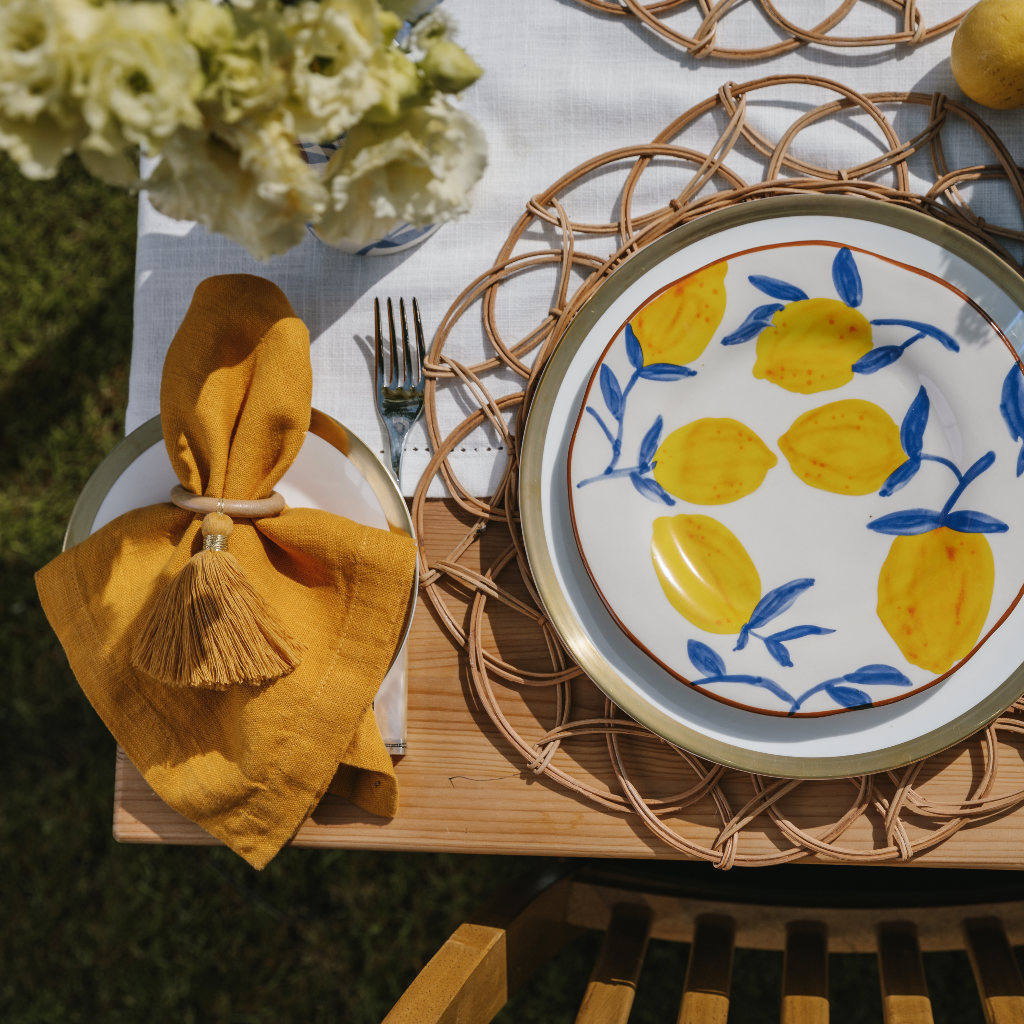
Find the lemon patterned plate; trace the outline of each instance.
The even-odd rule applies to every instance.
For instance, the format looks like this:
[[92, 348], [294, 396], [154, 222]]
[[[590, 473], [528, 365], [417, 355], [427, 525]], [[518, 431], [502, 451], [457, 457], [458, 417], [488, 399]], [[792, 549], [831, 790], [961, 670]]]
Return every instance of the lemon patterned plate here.
[[995, 717], [1024, 690], [1024, 446], [1024, 381], [1014, 348], [1024, 343], [1024, 280], [975, 242], [923, 215], [848, 197], [795, 197], [762, 201], [706, 217], [652, 244], [612, 276], [567, 332], [538, 391], [526, 432], [521, 493], [528, 553], [549, 614], [575, 658], [623, 709], [678, 745], [749, 770], [821, 776], [894, 766], [943, 747]]

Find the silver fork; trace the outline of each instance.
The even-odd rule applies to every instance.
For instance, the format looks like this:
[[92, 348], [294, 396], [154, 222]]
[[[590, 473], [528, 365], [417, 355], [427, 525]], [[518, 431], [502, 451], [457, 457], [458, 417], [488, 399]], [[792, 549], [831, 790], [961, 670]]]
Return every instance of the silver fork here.
[[388, 433], [393, 477], [401, 484], [400, 472], [405, 440], [410, 429], [423, 413], [425, 388], [423, 365], [425, 358], [424, 336], [417, 299], [412, 299], [414, 324], [418, 354], [414, 370], [404, 300], [400, 299], [399, 306], [402, 334], [403, 362], [399, 363], [394, 315], [391, 298], [387, 299], [390, 345], [390, 371], [385, 381], [385, 373], [380, 302], [375, 297], [375, 369], [377, 412]]

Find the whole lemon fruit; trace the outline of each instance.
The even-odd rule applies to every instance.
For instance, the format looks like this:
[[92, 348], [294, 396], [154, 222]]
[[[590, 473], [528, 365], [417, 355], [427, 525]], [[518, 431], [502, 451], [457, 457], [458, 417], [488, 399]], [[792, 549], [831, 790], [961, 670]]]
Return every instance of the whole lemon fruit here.
[[789, 391], [806, 394], [842, 387], [853, 379], [852, 365], [872, 348], [872, 326], [861, 313], [837, 300], [825, 298], [811, 298], [790, 303], [772, 315], [772, 325], [760, 333], [757, 343], [757, 358], [753, 371], [754, 378], [767, 380]]
[[738, 538], [726, 527], [715, 519], [700, 514], [657, 518], [653, 524], [652, 557], [654, 567], [666, 597], [677, 611], [690, 622], [707, 632], [719, 634], [737, 634], [748, 620], [761, 597], [761, 582], [756, 567]]
[[908, 661], [936, 674], [944, 673], [973, 650], [989, 612], [994, 586], [994, 560], [988, 540], [980, 534], [966, 534], [942, 527], [923, 534], [896, 537], [879, 575], [877, 615]]
[[984, 106], [995, 109], [1015, 109], [1024, 106], [1024, 0], [981, 0], [964, 18], [954, 36], [951, 51], [951, 68], [957, 82], [967, 96]]
[[750, 494], [760, 486], [769, 470], [778, 463], [777, 457], [752, 430], [739, 421], [729, 418], [703, 418], [678, 429], [668, 435], [657, 450], [653, 475], [658, 483], [669, 493], [694, 504], [713, 505], [728, 503]]
[[705, 268], [678, 281], [641, 309], [632, 319], [630, 324], [643, 352], [645, 365], [664, 363], [683, 365], [699, 357], [707, 346], [722, 320], [726, 306], [725, 277], [729, 266], [725, 261]]
[[877, 491], [893, 471], [907, 460], [900, 441], [900, 429], [885, 410], [873, 403], [859, 398], [839, 401], [808, 411], [796, 419], [786, 434], [779, 438], [779, 446], [795, 474], [807, 485], [837, 494], [862, 495]]

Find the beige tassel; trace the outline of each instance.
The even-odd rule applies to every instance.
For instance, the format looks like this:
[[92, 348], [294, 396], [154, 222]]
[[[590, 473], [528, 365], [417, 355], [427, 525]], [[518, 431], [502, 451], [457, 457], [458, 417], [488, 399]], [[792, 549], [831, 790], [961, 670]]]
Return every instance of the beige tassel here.
[[214, 512], [206, 515], [201, 526], [205, 546], [159, 594], [138, 640], [132, 660], [134, 666], [169, 686], [186, 686], [222, 690], [233, 684], [257, 686], [290, 673], [300, 662], [304, 647], [289, 635], [280, 618], [248, 580], [236, 558], [227, 551], [227, 541], [234, 528], [230, 516]]

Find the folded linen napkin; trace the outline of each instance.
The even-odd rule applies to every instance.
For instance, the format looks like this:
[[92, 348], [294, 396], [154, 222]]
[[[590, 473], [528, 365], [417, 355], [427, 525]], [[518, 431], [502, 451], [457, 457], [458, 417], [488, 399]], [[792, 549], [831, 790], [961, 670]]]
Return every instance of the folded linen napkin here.
[[[259, 869], [270, 861], [330, 787], [370, 813], [393, 817], [397, 810], [397, 781], [373, 715], [372, 702], [398, 644], [414, 573], [415, 543], [407, 537], [367, 527], [324, 511], [288, 508], [276, 517], [236, 520], [229, 547], [245, 575], [273, 607], [290, 635], [304, 647], [300, 663], [289, 673], [262, 686], [236, 685], [220, 690], [168, 686], [132, 666], [133, 650], [157, 595], [202, 547], [201, 516], [166, 502], [126, 513], [44, 567], [35, 577], [43, 608], [87, 697], [156, 793], [177, 811], [195, 821]], [[251, 275], [226, 275], [202, 281], [166, 356], [161, 391], [161, 412], [165, 444], [181, 484], [195, 494], [236, 499], [267, 498], [298, 453], [309, 425], [312, 381], [307, 330], [277, 286]]]

